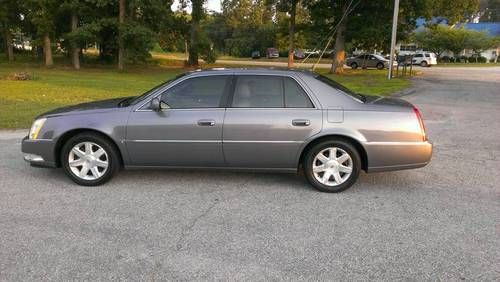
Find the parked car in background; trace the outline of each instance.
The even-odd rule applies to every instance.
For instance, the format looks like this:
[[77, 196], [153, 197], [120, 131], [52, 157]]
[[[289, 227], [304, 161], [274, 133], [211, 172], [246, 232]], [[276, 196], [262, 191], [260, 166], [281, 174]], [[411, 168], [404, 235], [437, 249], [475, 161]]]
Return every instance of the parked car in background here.
[[320, 51], [318, 50], [305, 50], [304, 53], [307, 57], [307, 55], [314, 56], [319, 55], [320, 53]]
[[435, 54], [430, 52], [423, 52], [421, 53], [417, 53], [413, 56], [412, 63], [413, 64], [419, 65], [423, 67], [429, 67], [432, 65], [437, 65], [437, 58]]
[[305, 54], [302, 50], [298, 49], [297, 48], [294, 52], [294, 58], [297, 59], [303, 59], [305, 58]]
[[251, 58], [254, 59], [259, 59], [261, 56], [260, 51], [253, 51], [251, 54]]
[[[372, 54], [363, 54], [357, 56], [348, 58], [346, 61], [346, 65], [350, 66], [353, 69], [357, 69], [358, 67], [365, 68], [376, 68], [380, 70], [381, 69], [388, 68], [389, 66], [389, 60], [380, 55]], [[394, 64], [396, 67], [397, 63], [395, 60]]]
[[432, 151], [419, 110], [408, 102], [398, 98], [365, 96], [353, 92], [327, 77], [312, 72], [292, 70], [248, 69], [215, 69], [186, 73], [139, 96], [94, 102], [61, 108], [39, 115], [34, 122], [29, 133], [21, 142], [25, 160], [34, 166], [59, 167], [77, 184], [91, 186], [105, 183], [121, 168], [183, 168], [189, 171], [196, 168], [256, 170], [289, 172], [296, 173], [301, 169], [312, 186], [321, 191], [339, 193], [355, 183], [361, 170], [369, 172], [387, 171], [422, 167], [429, 163]]
[[267, 48], [266, 51], [266, 56], [268, 59], [275, 58], [279, 58], [279, 53], [278, 49], [274, 48]]

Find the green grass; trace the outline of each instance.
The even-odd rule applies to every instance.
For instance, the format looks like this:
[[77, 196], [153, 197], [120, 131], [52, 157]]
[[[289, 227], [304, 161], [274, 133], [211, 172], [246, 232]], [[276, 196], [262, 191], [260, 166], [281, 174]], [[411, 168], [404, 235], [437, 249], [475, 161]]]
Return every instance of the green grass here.
[[362, 70], [351, 70], [347, 69], [343, 75], [328, 74], [328, 70], [321, 70], [318, 72], [342, 84], [348, 88], [358, 93], [369, 95], [377, 95], [386, 96], [406, 88], [409, 87], [411, 82], [405, 78], [394, 78], [390, 80], [387, 79], [387, 70], [374, 70], [370, 69]]
[[500, 62], [498, 63], [438, 63], [437, 67], [496, 67], [500, 66]]
[[[48, 68], [21, 58], [16, 63], [10, 63], [0, 60], [0, 128], [28, 128], [34, 117], [49, 110], [62, 106], [110, 98], [138, 95], [160, 83], [186, 71], [178, 63], [174, 64], [170, 63], [171, 58], [158, 58], [148, 65], [131, 66], [124, 72], [118, 72], [113, 65], [83, 65], [81, 70], [75, 71], [64, 60], [56, 61], [56, 67]], [[409, 81], [402, 79], [385, 80], [386, 71], [368, 70], [347, 70], [344, 76], [327, 75], [357, 92], [374, 95], [388, 95], [409, 86]], [[14, 72], [28, 72], [34, 79], [26, 81], [17, 81], [8, 79]]]
[[[155, 71], [136, 70], [123, 73], [108, 69], [97, 69], [93, 68], [78, 71], [62, 68], [46, 69], [42, 67], [29, 67], [0, 63], [0, 101], [0, 128], [28, 128], [34, 117], [41, 113], [61, 106], [109, 98], [137, 95], [149, 89], [162, 82], [172, 78], [183, 70], [180, 69], [159, 69]], [[34, 77], [34, 80], [22, 81], [6, 80], [6, 76], [18, 71], [25, 71]]]

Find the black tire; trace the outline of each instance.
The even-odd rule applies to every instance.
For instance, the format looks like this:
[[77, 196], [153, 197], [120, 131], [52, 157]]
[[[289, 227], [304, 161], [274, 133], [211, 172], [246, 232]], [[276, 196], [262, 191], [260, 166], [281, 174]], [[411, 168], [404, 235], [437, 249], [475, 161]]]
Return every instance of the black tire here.
[[429, 64], [425, 61], [422, 61], [420, 64], [421, 67], [427, 67], [428, 65]]
[[[68, 177], [77, 184], [84, 186], [97, 186], [105, 183], [111, 179], [120, 168], [120, 159], [117, 150], [113, 144], [101, 135], [90, 132], [83, 132], [72, 137], [63, 145], [61, 153], [61, 166]], [[101, 176], [93, 180], [82, 179], [73, 173], [69, 165], [69, 154], [73, 147], [82, 142], [91, 142], [96, 144], [104, 150], [106, 154], [105, 158], [108, 163], [107, 169], [105, 171]]]
[[378, 63], [376, 66], [377, 69], [380, 70], [384, 69], [384, 64], [382, 63]]
[[350, 63], [352, 64], [350, 65], [352, 69], [357, 69], [358, 67], [357, 63], [353, 62], [354, 63]]
[[[326, 192], [333, 193], [341, 192], [351, 187], [355, 183], [358, 178], [360, 172], [361, 166], [361, 161], [360, 156], [358, 152], [354, 146], [348, 142], [340, 139], [336, 140], [332, 140], [323, 141], [319, 143], [310, 148], [306, 154], [303, 163], [304, 173], [307, 179], [312, 186], [316, 189], [322, 192]], [[315, 177], [313, 171], [313, 163], [315, 156], [328, 147], [334, 147], [339, 148], [343, 150], [351, 157], [352, 163], [352, 171], [350, 176], [342, 183], [336, 186], [332, 186], [326, 185], [318, 181]]]

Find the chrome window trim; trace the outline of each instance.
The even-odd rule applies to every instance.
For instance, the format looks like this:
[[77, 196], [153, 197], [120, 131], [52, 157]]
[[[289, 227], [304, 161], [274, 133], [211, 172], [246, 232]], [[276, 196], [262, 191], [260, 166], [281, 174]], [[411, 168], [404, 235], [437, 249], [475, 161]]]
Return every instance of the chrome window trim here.
[[169, 139], [163, 140], [154, 140], [156, 139], [146, 140], [137, 139], [135, 140], [124, 140], [125, 142], [138, 143], [222, 143], [222, 141], [220, 140], [178, 140], [174, 139], [168, 140]]
[[139, 139], [135, 139], [133, 140], [124, 140], [124, 142], [137, 143], [260, 143], [283, 144], [301, 144], [305, 142], [303, 141], [280, 140], [222, 140], [198, 140], [186, 139], [184, 140], [170, 139], [157, 140], [153, 139], [149, 140]]
[[395, 146], [402, 145], [413, 146], [417, 146], [425, 144], [429, 144], [431, 142], [425, 141], [376, 141], [372, 142], [362, 142], [366, 145], [369, 146], [373, 145], [374, 146]]
[[[234, 71], [230, 73], [213, 74], [215, 73], [206, 74], [200, 73], [189, 74], [185, 76], [180, 78], [180, 80], [172, 82], [172, 83], [162, 88], [157, 89], [155, 92], [151, 93], [149, 97], [144, 98], [144, 102], [139, 104], [134, 108], [133, 112], [153, 112], [153, 110], [147, 109], [142, 109], [146, 104], [150, 103], [152, 99], [158, 97], [162, 93], [182, 82], [188, 79], [199, 77], [216, 76], [221, 76], [219, 75], [228, 76], [251, 75], [272, 76], [287, 77], [293, 79], [306, 94], [309, 99], [313, 105], [313, 107], [303, 108], [304, 107], [298, 108], [275, 107], [273, 108], [235, 108], [231, 107], [221, 108], [220, 107], [214, 108], [193, 108], [173, 109], [169, 109], [166, 111], [173, 110], [194, 110], [221, 109], [281, 109], [281, 110], [285, 109], [318, 110], [322, 108], [319, 102], [304, 82], [294, 74], [267, 74], [247, 72], [242, 72]], [[230, 96], [234, 96], [234, 90], [230, 95]]]

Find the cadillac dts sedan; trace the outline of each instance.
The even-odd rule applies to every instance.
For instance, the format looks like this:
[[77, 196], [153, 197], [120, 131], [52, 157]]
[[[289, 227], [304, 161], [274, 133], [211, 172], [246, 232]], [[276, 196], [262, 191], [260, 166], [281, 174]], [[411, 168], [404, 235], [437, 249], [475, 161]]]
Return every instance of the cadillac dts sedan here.
[[401, 99], [366, 96], [355, 93], [324, 76], [311, 72], [291, 70], [249, 69], [212, 69], [186, 73], [139, 96], [88, 103], [58, 109], [42, 114], [34, 121], [28, 136], [22, 140], [22, 150], [25, 160], [37, 167], [61, 167], [76, 184], [91, 186], [106, 183], [119, 169], [156, 168], [204, 168], [296, 172], [303, 170], [306, 178], [314, 188], [326, 192], [341, 192], [354, 184], [361, 170], [369, 173], [422, 167], [430, 162], [433, 146], [428, 140], [421, 114], [416, 107]]

